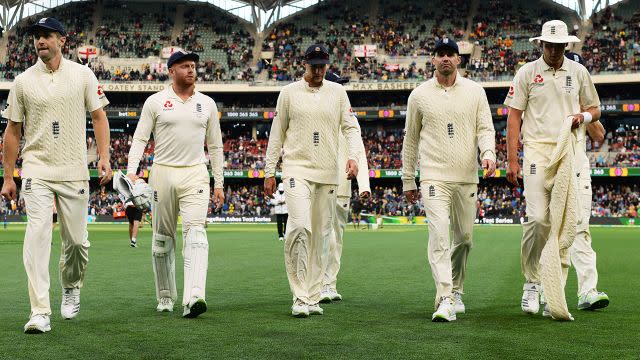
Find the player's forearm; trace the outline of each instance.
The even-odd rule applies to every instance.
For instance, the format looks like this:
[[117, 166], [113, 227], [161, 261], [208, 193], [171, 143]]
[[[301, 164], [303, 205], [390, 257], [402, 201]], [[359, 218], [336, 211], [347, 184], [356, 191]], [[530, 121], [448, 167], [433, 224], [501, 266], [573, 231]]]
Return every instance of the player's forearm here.
[[101, 108], [91, 113], [98, 154], [101, 160], [110, 161], [109, 145], [110, 147], [110, 132], [109, 123], [105, 112]]
[[216, 145], [217, 144], [209, 144], [207, 145], [210, 157], [211, 171], [214, 178], [214, 188], [223, 188], [224, 180], [223, 175], [224, 161], [223, 148], [221, 138], [220, 139], [220, 143]]
[[592, 140], [601, 144], [604, 142], [605, 133], [605, 129], [600, 121], [596, 121], [590, 123], [586, 125], [586, 129], [588, 134], [591, 138]]
[[21, 124], [9, 120], [3, 139], [4, 146], [3, 147], [3, 163], [4, 171], [3, 178], [12, 178], [15, 168], [15, 164], [17, 160], [19, 151], [20, 134]]
[[141, 139], [134, 137], [132, 141], [131, 147], [128, 155], [127, 174], [136, 174], [138, 168], [146, 146], [147, 142]]
[[508, 162], [518, 162], [518, 147], [520, 135], [520, 131], [522, 119], [521, 120], [522, 111], [511, 108], [509, 114], [507, 122], [507, 158]]

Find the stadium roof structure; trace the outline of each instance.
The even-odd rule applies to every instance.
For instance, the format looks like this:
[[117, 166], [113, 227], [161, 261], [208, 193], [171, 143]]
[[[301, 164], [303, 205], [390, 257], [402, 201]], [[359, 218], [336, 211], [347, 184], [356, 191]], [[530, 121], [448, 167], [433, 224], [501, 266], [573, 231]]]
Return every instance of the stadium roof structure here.
[[[205, 2], [213, 5], [253, 24], [257, 31], [261, 31], [278, 21], [297, 12], [326, 0], [191, 0], [191, 2]], [[61, 5], [84, 0], [0, 0], [0, 25], [5, 29], [10, 29], [22, 19]], [[626, 0], [551, 0], [554, 2], [573, 10], [583, 19], [590, 17], [593, 12], [597, 12], [608, 6]], [[160, 2], [148, 0], [134, 0], [138, 2]], [[174, 2], [177, 0], [159, 0], [165, 2]], [[434, 0], [421, 0], [425, 2]], [[541, 2], [550, 0], [537, 0]]]

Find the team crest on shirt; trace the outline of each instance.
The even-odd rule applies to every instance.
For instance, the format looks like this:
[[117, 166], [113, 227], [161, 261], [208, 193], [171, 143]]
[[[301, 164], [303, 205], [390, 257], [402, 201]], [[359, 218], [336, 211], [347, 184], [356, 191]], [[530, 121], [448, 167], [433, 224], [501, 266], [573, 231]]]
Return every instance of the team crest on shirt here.
[[513, 86], [510, 86], [508, 93], [509, 98], [510, 97], [513, 97], [514, 93], [515, 95], [515, 90]]
[[99, 98], [99, 99], [103, 99], [105, 96], [102, 85], [98, 85], [97, 90], [97, 94]]
[[196, 111], [199, 113], [203, 112], [202, 111], [202, 105], [199, 103], [197, 103], [196, 106]]
[[565, 79], [565, 84], [563, 88], [567, 94], [571, 94], [572, 90], [574, 89], [573, 84], [573, 80], [571, 75], [567, 75]]
[[164, 104], [163, 105], [163, 111], [173, 110], [173, 104], [170, 100], [166, 100]]

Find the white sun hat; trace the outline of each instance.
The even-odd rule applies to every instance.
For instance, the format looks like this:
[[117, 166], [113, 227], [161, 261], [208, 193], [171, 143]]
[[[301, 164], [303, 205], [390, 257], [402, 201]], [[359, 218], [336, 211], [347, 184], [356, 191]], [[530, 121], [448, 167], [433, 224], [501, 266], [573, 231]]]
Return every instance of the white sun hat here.
[[563, 21], [557, 20], [550, 20], [552, 21], [545, 22], [542, 27], [542, 32], [541, 36], [535, 37], [529, 39], [530, 42], [537, 40], [543, 41], [551, 43], [571, 43], [580, 42], [580, 39], [578, 37], [568, 34], [567, 25]]

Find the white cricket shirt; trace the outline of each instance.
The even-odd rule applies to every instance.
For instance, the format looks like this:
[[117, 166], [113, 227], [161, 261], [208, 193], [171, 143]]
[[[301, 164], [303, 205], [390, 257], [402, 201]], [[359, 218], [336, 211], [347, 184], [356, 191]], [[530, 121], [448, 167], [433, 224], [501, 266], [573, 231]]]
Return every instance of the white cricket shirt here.
[[177, 167], [193, 166], [207, 162], [204, 147], [205, 141], [208, 149], [215, 188], [223, 188], [223, 145], [217, 106], [212, 98], [197, 91], [189, 98], [185, 102], [175, 93], [172, 86], [168, 86], [166, 89], [152, 95], [144, 103], [141, 116], [136, 129], [129, 155], [127, 173], [135, 173], [137, 169], [149, 138], [152, 132], [155, 141], [154, 156], [154, 164]]

